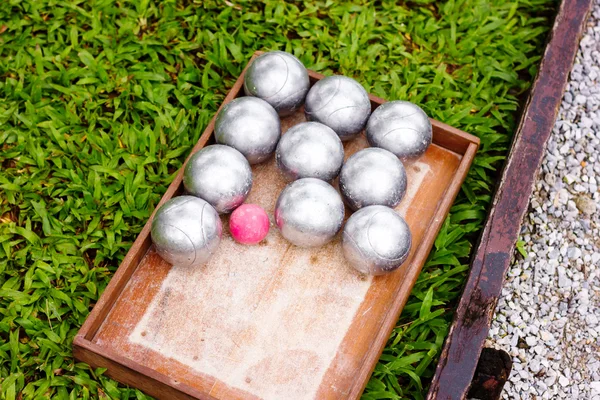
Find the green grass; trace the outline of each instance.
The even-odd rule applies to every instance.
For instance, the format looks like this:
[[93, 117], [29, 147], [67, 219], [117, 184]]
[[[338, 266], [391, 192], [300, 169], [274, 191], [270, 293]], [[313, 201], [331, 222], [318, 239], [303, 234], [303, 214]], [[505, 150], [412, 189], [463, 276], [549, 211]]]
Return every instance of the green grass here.
[[341, 73], [358, 79], [370, 92], [387, 99], [406, 99], [420, 104], [433, 117], [482, 138], [478, 156], [366, 390], [364, 399], [423, 398], [452, 316], [452, 310], [466, 276], [468, 258], [489, 206], [496, 174], [515, 128], [519, 101], [534, 76], [556, 1], [552, 0], [362, 1], [355, 5], [330, 1], [248, 3], [225, 1], [2, 0], [0, 8], [0, 399], [56, 398], [145, 398], [141, 392], [124, 387], [72, 359], [71, 341], [179, 167], [255, 49], [281, 49], [295, 53], [308, 67], [326, 74]]

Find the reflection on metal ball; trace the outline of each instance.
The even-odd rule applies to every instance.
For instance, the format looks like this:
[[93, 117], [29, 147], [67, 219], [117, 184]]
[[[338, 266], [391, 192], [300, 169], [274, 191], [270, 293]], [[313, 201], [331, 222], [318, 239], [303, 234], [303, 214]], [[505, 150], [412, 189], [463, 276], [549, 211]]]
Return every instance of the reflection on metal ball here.
[[283, 237], [295, 245], [302, 247], [311, 247], [320, 246], [330, 241], [340, 231], [344, 217], [344, 205], [337, 191], [329, 184], [321, 180], [313, 178], [303, 178], [295, 181], [286, 186], [277, 200], [275, 212], [275, 220]]
[[343, 251], [345, 257], [355, 269], [364, 274], [373, 275], [382, 275], [393, 271], [399, 267], [408, 257], [412, 242], [412, 236], [408, 225], [403, 218], [390, 208], [383, 206], [376, 205], [363, 208], [352, 214], [345, 224], [342, 241]]
[[220, 242], [222, 231], [221, 221], [215, 209], [208, 202], [193, 196], [181, 196], [170, 199], [155, 213], [151, 229], [151, 237], [157, 252], [163, 259], [173, 265], [194, 267], [206, 263], [216, 250]]
[[401, 161], [389, 151], [378, 148], [366, 148], [350, 156], [341, 170], [339, 184], [342, 195], [347, 205], [354, 210], [371, 205], [384, 205], [392, 208], [399, 204], [405, 194], [407, 186], [407, 177], [405, 169]]
[[332, 129], [320, 123], [314, 122], [306, 122], [295, 125], [284, 134], [277, 147], [276, 154], [277, 165], [288, 180], [311, 177], [327, 181], [331, 181], [338, 175], [344, 161], [344, 149], [340, 139]]
[[217, 143], [230, 146], [241, 152], [251, 164], [259, 163], [267, 159], [274, 151], [281, 135], [280, 120], [276, 111], [264, 100], [254, 97], [242, 97], [233, 100], [224, 106], [217, 116], [214, 130]]
[[315, 83], [306, 96], [305, 113], [308, 120], [322, 123], [333, 129], [338, 135], [342, 141], [350, 140], [356, 136], [364, 129], [371, 112], [371, 104], [366, 90], [355, 80], [344, 76], [328, 76]]
[[302, 106], [310, 85], [308, 72], [300, 60], [291, 54], [283, 51], [271, 51], [263, 54], [254, 60], [246, 71], [244, 81], [244, 90], [246, 95], [260, 98], [266, 101], [282, 116], [289, 115]]
[[223, 145], [211, 145], [200, 150], [190, 158], [184, 170], [183, 182], [186, 190], [189, 194], [202, 198], [212, 205], [220, 213], [229, 213], [244, 202], [252, 188], [252, 171], [250, 165], [244, 156], [238, 151], [231, 147]]
[[383, 104], [376, 108], [369, 119], [366, 129], [367, 138], [371, 146], [383, 148], [393, 153], [399, 158], [403, 160], [408, 160], [417, 158], [423, 154], [432, 142], [432, 125], [426, 113], [418, 106], [412, 103], [405, 101], [391, 101]]

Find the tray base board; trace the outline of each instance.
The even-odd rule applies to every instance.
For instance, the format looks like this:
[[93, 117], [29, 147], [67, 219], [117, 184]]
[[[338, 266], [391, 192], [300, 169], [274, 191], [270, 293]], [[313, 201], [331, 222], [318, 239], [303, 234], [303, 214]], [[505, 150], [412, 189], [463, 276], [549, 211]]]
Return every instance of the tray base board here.
[[[398, 271], [389, 276], [373, 278], [360, 275], [345, 262], [341, 249], [340, 235], [324, 247], [313, 249], [297, 248], [282, 238], [274, 224], [267, 238], [256, 247], [237, 244], [228, 233], [228, 216], [222, 216], [224, 231], [222, 242], [217, 253], [205, 267], [195, 269], [172, 267], [161, 259], [151, 247], [140, 263], [113, 309], [96, 334], [94, 342], [181, 382], [218, 398], [310, 399], [315, 398], [346, 398], [345, 385], [336, 386], [335, 376], [349, 376], [363, 360], [355, 358], [371, 339], [397, 292], [386, 289], [402, 281], [412, 263], [410, 258]], [[434, 144], [419, 160], [406, 165], [409, 185], [406, 196], [396, 210], [407, 219], [413, 234], [413, 247], [419, 245], [449, 184], [460, 165], [462, 156]], [[253, 168], [254, 184], [247, 202], [261, 205], [272, 218], [277, 197], [286, 184], [272, 159]], [[346, 157], [369, 145], [362, 136], [344, 144]], [[283, 130], [306, 119], [300, 111], [282, 121]], [[402, 282], [397, 289], [408, 293], [413, 282]]]

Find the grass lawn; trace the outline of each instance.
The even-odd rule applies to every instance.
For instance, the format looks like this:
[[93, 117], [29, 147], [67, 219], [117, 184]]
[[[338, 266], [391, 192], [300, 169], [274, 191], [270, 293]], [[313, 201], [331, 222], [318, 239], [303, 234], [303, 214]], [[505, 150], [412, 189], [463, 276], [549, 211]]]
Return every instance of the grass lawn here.
[[1, 399], [146, 398], [140, 391], [124, 387], [72, 359], [71, 344], [73, 338], [185, 158], [253, 52], [258, 49], [281, 49], [294, 53], [308, 67], [326, 74], [340, 73], [356, 78], [372, 93], [387, 99], [406, 99], [421, 105], [430, 116], [481, 137], [481, 150], [365, 392], [364, 399], [423, 398], [452, 316], [452, 310], [468, 270], [468, 259], [490, 203], [497, 168], [501, 165], [517, 122], [517, 108], [534, 75], [556, 4], [555, 0], [470, 0], [360, 1], [355, 4], [331, 1], [266, 2], [178, 0], [1, 0], [0, 5], [0, 373]]

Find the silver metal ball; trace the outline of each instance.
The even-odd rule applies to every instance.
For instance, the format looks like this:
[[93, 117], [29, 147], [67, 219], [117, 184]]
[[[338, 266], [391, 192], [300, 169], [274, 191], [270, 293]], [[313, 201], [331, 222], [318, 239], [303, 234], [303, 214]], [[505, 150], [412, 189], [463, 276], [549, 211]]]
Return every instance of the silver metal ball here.
[[231, 147], [217, 144], [205, 147], [193, 155], [189, 160], [184, 170], [183, 181], [185, 189], [188, 193], [206, 200], [220, 213], [229, 213], [242, 204], [247, 197], [252, 187], [252, 171], [249, 163], [240, 152]]
[[339, 185], [342, 196], [347, 205], [354, 210], [373, 205], [384, 205], [392, 208], [399, 204], [405, 194], [407, 187], [407, 177], [405, 168], [401, 161], [393, 154], [386, 150], [378, 148], [367, 148], [357, 152], [347, 159], [340, 173]]
[[342, 226], [345, 211], [343, 203], [337, 191], [329, 184], [321, 180], [313, 178], [303, 178], [295, 181], [286, 186], [277, 200], [275, 211], [275, 220], [283, 237], [295, 245], [302, 247], [311, 247], [320, 246], [332, 240]]
[[259, 163], [265, 160], [274, 152], [281, 135], [280, 119], [275, 109], [265, 101], [256, 97], [242, 97], [233, 100], [224, 106], [217, 116], [214, 130], [217, 143], [230, 146], [241, 152], [251, 164]]
[[343, 141], [349, 140], [355, 137], [364, 129], [371, 112], [371, 104], [366, 90], [356, 80], [343, 76], [328, 76], [315, 83], [307, 94], [305, 104], [305, 113], [308, 120], [322, 123], [333, 129]]
[[383, 148], [390, 151], [403, 160], [415, 159], [423, 154], [432, 142], [432, 125], [427, 115], [418, 105], [405, 101], [393, 101], [382, 104], [374, 110], [367, 124], [366, 135], [371, 146]]
[[403, 218], [393, 210], [384, 206], [375, 205], [363, 208], [352, 214], [345, 224], [342, 241], [343, 252], [346, 259], [355, 269], [364, 274], [373, 275], [382, 275], [393, 271], [402, 265], [409, 255], [412, 242], [412, 236], [408, 225]]
[[193, 196], [181, 196], [170, 199], [155, 213], [151, 229], [151, 238], [159, 255], [166, 261], [173, 265], [194, 267], [206, 263], [216, 250], [220, 242], [222, 231], [221, 221], [216, 211], [208, 202]]
[[291, 54], [283, 51], [271, 51], [263, 54], [254, 60], [245, 73], [244, 82], [244, 90], [246, 95], [258, 97], [266, 101], [282, 116], [290, 115], [303, 104], [310, 85], [308, 72], [300, 60]]
[[329, 181], [333, 180], [339, 173], [344, 160], [344, 149], [341, 141], [334, 131], [325, 125], [315, 122], [304, 122], [291, 127], [282, 137], [276, 149], [276, 159], [277, 165], [287, 179], [292, 180], [309, 177]]

